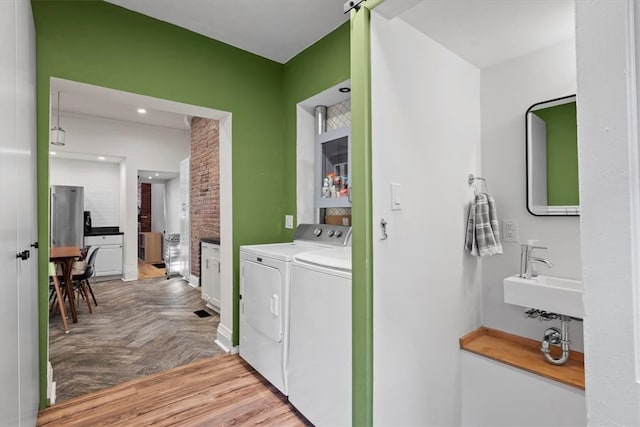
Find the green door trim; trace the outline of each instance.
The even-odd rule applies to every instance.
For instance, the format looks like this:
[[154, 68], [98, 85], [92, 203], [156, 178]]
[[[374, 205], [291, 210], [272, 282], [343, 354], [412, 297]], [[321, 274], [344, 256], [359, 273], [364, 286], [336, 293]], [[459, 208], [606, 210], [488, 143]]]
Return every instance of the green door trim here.
[[369, 0], [362, 3], [360, 9], [351, 11], [351, 119], [351, 134], [353, 173], [352, 213], [353, 217], [353, 244], [352, 253], [353, 263], [352, 294], [352, 420], [354, 426], [373, 426], [373, 271], [372, 200], [371, 93], [370, 22], [372, 9], [380, 4], [383, 0]]

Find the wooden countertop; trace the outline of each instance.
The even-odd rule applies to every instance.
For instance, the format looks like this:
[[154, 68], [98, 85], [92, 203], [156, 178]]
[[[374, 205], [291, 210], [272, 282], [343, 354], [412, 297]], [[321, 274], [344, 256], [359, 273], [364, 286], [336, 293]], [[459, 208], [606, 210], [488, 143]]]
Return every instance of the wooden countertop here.
[[[465, 350], [532, 373], [574, 387], [585, 390], [584, 357], [583, 353], [571, 350], [569, 360], [565, 365], [559, 366], [552, 365], [546, 362], [540, 350], [541, 342], [485, 327], [481, 327], [460, 338], [460, 348]], [[552, 353], [556, 358], [561, 353], [560, 349], [553, 346]], [[553, 352], [557, 349], [557, 354]]]

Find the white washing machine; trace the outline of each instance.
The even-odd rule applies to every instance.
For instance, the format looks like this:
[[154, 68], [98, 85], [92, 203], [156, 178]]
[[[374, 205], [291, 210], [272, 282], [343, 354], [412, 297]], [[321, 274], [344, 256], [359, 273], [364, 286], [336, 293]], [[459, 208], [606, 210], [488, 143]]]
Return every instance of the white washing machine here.
[[311, 224], [300, 224], [296, 230], [294, 241], [287, 243], [240, 246], [240, 336], [239, 355], [284, 394], [288, 395], [287, 375], [289, 324], [290, 279], [292, 262], [295, 255], [320, 248], [344, 247], [350, 239], [351, 227]]
[[352, 422], [352, 285], [351, 247], [342, 247], [304, 252], [296, 255], [292, 266], [291, 289], [290, 346], [288, 372], [289, 401], [310, 421], [317, 426], [350, 426]]

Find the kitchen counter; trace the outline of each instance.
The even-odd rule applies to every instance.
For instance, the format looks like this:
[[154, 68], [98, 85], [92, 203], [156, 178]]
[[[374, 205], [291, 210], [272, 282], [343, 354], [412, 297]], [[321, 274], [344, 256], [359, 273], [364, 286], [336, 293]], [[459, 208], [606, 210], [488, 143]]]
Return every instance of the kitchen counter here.
[[94, 236], [115, 235], [123, 235], [124, 233], [119, 230], [119, 227], [93, 227], [90, 231], [85, 233], [84, 235], [87, 236]]
[[213, 244], [218, 245], [220, 245], [220, 238], [212, 237], [204, 237], [200, 239], [201, 241], [201, 242]]

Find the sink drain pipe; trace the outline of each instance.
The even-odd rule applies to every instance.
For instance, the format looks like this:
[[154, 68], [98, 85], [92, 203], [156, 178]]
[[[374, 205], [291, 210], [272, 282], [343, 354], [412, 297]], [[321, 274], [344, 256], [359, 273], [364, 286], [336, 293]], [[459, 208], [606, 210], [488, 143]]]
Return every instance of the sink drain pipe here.
[[[561, 325], [561, 330], [554, 327], [546, 329], [542, 344], [541, 350], [547, 362], [554, 365], [564, 365], [569, 359], [569, 347], [570, 343], [569, 338], [569, 323], [571, 319], [570, 316], [560, 315]], [[561, 356], [557, 359], [552, 356], [550, 350], [550, 346], [560, 344], [562, 351]]]

